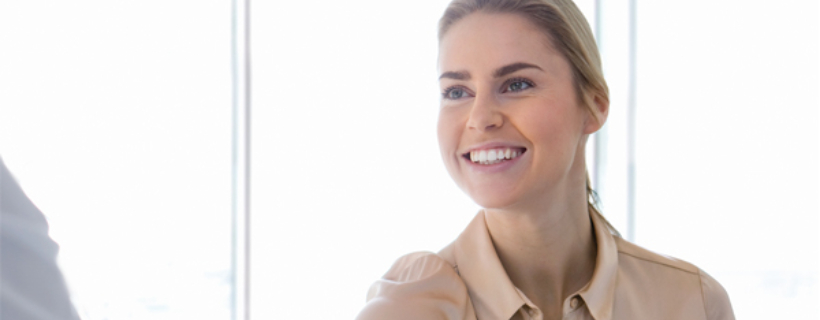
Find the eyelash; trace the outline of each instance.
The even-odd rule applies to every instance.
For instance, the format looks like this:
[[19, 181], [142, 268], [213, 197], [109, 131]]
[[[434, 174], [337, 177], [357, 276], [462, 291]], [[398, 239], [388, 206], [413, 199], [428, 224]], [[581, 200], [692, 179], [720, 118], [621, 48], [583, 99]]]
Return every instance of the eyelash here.
[[449, 95], [453, 90], [460, 89], [466, 91], [462, 86], [458, 85], [453, 85], [455, 86], [451, 86], [445, 89], [442, 94], [443, 99], [448, 99], [449, 101]]
[[503, 86], [503, 90], [507, 91], [507, 89], [511, 84], [519, 82], [527, 84], [529, 87], [527, 88], [514, 91], [514, 92], [521, 91], [531, 88], [535, 87], [535, 84], [531, 81], [527, 79], [523, 78], [513, 78], [506, 81]]
[[[535, 87], [535, 84], [531, 81], [527, 79], [523, 78], [513, 78], [504, 82], [502, 87], [503, 92], [509, 92], [508, 88], [511, 84], [519, 82], [527, 84], [530, 87], [523, 89], [517, 90], [511, 92], [516, 92], [525, 90], [531, 88]], [[449, 95], [453, 90], [460, 89], [466, 91], [464, 87], [459, 85], [455, 85], [447, 88], [442, 92], [442, 98], [450, 100]]]

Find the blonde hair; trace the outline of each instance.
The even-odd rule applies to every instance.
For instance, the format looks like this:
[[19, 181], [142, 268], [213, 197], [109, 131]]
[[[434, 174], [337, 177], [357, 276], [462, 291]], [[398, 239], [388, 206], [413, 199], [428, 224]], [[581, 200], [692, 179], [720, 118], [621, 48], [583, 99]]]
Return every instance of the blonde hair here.
[[[505, 13], [518, 14], [543, 30], [556, 50], [557, 50], [571, 63], [576, 94], [595, 119], [599, 121], [595, 108], [596, 98], [603, 103], [609, 104], [609, 94], [607, 85], [603, 75], [600, 56], [594, 37], [588, 23], [581, 12], [571, 0], [453, 0], [448, 6], [439, 22], [438, 36], [440, 40], [453, 24], [472, 13], [478, 12], [493, 13]], [[607, 226], [613, 234], [619, 235], [618, 231], [604, 218], [597, 206], [597, 197], [590, 183], [589, 174], [587, 173], [586, 187], [589, 211], [599, 217]]]

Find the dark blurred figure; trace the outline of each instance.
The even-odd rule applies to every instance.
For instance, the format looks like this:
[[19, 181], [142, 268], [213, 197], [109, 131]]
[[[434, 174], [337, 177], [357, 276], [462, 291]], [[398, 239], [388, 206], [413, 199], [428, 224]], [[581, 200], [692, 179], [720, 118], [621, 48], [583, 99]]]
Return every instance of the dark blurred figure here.
[[48, 226], [43, 214], [30, 200], [12, 177], [1, 158], [0, 159], [0, 320], [26, 320], [79, 319], [76, 311], [70, 301], [65, 281], [56, 263], [56, 258], [59, 247], [48, 235]]

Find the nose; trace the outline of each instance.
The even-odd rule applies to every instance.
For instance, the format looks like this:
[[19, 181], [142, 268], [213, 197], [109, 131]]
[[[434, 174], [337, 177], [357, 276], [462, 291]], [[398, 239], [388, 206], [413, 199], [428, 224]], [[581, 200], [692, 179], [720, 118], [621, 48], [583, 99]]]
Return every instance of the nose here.
[[497, 101], [491, 97], [483, 97], [477, 96], [470, 110], [469, 117], [467, 124], [468, 128], [483, 132], [500, 128], [504, 123], [504, 117], [499, 111]]

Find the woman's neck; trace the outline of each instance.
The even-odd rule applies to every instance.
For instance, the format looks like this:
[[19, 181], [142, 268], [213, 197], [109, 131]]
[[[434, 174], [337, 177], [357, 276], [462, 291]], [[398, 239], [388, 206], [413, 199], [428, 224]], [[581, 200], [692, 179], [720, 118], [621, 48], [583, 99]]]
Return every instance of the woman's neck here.
[[565, 188], [573, 191], [571, 195], [566, 192], [550, 192], [550, 196], [545, 196], [539, 204], [516, 210], [495, 210], [485, 209], [486, 223], [499, 258], [513, 284], [541, 309], [546, 319], [561, 316], [563, 300], [568, 296], [583, 288], [590, 280], [594, 270], [597, 250], [587, 205], [585, 188]]

